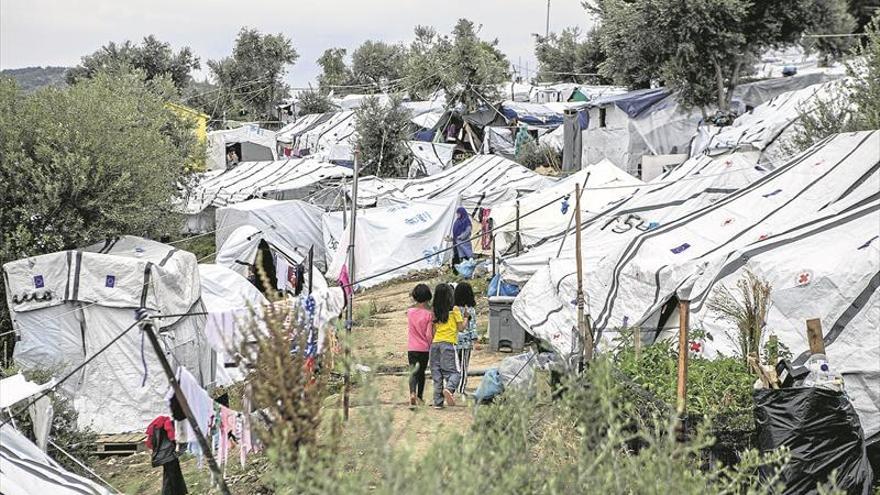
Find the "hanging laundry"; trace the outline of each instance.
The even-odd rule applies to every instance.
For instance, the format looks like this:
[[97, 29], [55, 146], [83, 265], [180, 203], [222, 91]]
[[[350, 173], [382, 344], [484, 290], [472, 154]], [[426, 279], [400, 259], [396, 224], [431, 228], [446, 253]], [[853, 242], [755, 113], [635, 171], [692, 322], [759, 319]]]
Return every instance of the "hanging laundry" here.
[[187, 488], [180, 467], [176, 449], [174, 424], [172, 418], [165, 416], [159, 416], [150, 423], [146, 430], [146, 446], [152, 450], [151, 465], [154, 467], [163, 466], [163, 472], [162, 495], [183, 495], [187, 493]]
[[492, 246], [492, 235], [490, 218], [491, 214], [491, 208], [481, 208], [480, 211], [481, 237], [481, 248], [484, 250], [489, 250]]
[[[208, 430], [209, 420], [212, 414], [214, 402], [208, 394], [200, 385], [194, 376], [186, 369], [182, 367], [178, 367], [177, 374], [177, 380], [196, 421], [200, 430], [205, 434]], [[194, 431], [187, 420], [184, 424], [184, 431], [187, 442], [193, 442], [197, 441]], [[173, 389], [170, 389], [165, 398], [170, 402], [174, 395]]]

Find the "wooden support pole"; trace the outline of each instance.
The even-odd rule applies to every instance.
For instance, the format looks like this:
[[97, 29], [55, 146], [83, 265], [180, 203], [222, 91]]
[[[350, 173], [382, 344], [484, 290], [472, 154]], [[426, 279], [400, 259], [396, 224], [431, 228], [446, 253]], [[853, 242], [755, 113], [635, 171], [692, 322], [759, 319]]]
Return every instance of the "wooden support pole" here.
[[344, 348], [344, 368], [343, 419], [347, 421], [349, 417], [351, 381], [351, 336], [353, 321], [354, 295], [354, 283], [356, 279], [355, 264], [355, 245], [357, 202], [357, 195], [360, 152], [355, 150], [353, 169], [352, 197], [351, 218], [349, 233], [348, 260], [347, 267], [350, 286], [348, 291], [350, 295], [348, 299], [346, 323], [346, 340]]
[[492, 276], [494, 277], [496, 274], [496, 256], [495, 237], [494, 230], [491, 234], [491, 239], [492, 261]]
[[309, 250], [308, 259], [309, 266], [308, 275], [308, 294], [311, 295], [313, 290], [313, 283], [314, 261], [314, 245], [312, 245]]
[[205, 456], [210, 470], [212, 471], [214, 480], [218, 488], [223, 495], [230, 495], [230, 492], [226, 484], [221, 471], [218, 466], [212, 452], [211, 448], [199, 427], [198, 423], [189, 406], [188, 402], [162, 349], [155, 334], [152, 321], [146, 320], [142, 325], [142, 331], [146, 332], [151, 344], [172, 387], [178, 402], [188, 421], [199, 443], [202, 452]]
[[585, 316], [585, 304], [583, 286], [582, 250], [581, 233], [581, 227], [580, 184], [576, 184], [575, 187], [575, 211], [576, 233], [575, 243], [577, 274], [577, 294], [576, 298], [577, 308], [577, 318], [578, 328], [583, 346], [581, 364], [581, 368], [592, 359], [593, 347], [594, 346], [591, 329], [589, 327], [588, 316]]
[[642, 344], [642, 337], [641, 333], [642, 331], [641, 327], [633, 327], [634, 349], [635, 357], [637, 364], [640, 359], [641, 350]]
[[825, 354], [825, 347], [820, 319], [811, 319], [806, 321], [807, 335], [811, 355], [812, 354]]
[[688, 338], [690, 301], [684, 300], [679, 301], [679, 310], [680, 322], [678, 345], [678, 364], [677, 387], [677, 407], [676, 409], [679, 421], [680, 434], [680, 439], [684, 440], [685, 428], [684, 422], [687, 412], [687, 378], [688, 356]]

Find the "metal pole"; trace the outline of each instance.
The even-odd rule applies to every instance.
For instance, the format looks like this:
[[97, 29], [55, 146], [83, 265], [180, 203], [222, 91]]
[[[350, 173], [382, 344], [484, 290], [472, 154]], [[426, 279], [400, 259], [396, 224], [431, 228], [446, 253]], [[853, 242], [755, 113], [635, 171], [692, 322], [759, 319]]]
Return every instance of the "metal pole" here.
[[313, 272], [314, 250], [314, 246], [312, 245], [309, 250], [308, 261], [309, 259], [308, 286], [308, 292], [311, 296], [313, 288]]
[[[571, 228], [572, 219], [574, 219], [576, 215], [573, 212], [573, 215], [569, 217], [569, 220], [562, 239], [557, 253], [557, 257], [561, 256], [562, 250], [564, 246], [568, 234]], [[583, 185], [583, 189], [581, 192], [581, 196], [585, 190], [587, 184], [590, 177], [591, 172], [588, 172], [585, 177]], [[578, 195], [576, 202], [580, 201], [580, 195]]]
[[174, 391], [181, 408], [186, 416], [192, 429], [196, 436], [202, 451], [206, 458], [208, 465], [214, 476], [215, 483], [220, 491], [223, 495], [230, 495], [230, 492], [226, 484], [221, 471], [218, 466], [211, 451], [210, 446], [200, 429], [198, 424], [191, 410], [184, 394], [172, 370], [155, 334], [152, 321], [147, 320], [142, 325], [142, 330], [146, 333], [168, 379]]
[[[516, 201], [516, 220], [515, 224], [516, 238], [516, 253], [517, 257], [520, 253], [521, 249], [520, 224], [520, 202], [518, 198]], [[517, 192], [517, 196], [519, 196], [519, 192]]]
[[547, 6], [546, 21], [545, 38], [550, 36], [549, 35], [550, 17], [550, 0], [547, 0]]
[[[349, 284], [353, 284], [356, 279], [355, 264], [355, 251], [357, 199], [357, 191], [359, 171], [359, 150], [354, 153], [353, 177], [351, 205], [351, 219], [349, 230], [348, 262], [347, 264], [348, 270]], [[351, 334], [353, 322], [354, 287], [350, 285], [349, 290], [350, 294], [347, 307], [346, 329], [347, 337], [344, 353], [344, 364], [345, 368], [344, 381], [343, 405], [344, 421], [349, 419], [351, 378], [350, 373], [351, 365], [350, 361], [351, 357]]]

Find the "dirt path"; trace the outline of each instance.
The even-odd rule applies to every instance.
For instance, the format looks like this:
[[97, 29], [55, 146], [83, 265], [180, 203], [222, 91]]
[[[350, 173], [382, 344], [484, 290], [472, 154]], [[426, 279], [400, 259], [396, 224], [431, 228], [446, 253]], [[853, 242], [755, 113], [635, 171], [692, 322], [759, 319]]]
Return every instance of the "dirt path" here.
[[[438, 410], [426, 405], [410, 409], [407, 376], [371, 373], [370, 385], [353, 387], [351, 421], [347, 428], [353, 433], [349, 437], [355, 450], [365, 428], [369, 428], [368, 419], [378, 413], [389, 414], [391, 419], [391, 441], [394, 446], [407, 448], [417, 455], [424, 453], [434, 439], [451, 432], [463, 432], [471, 425], [473, 417], [473, 402], [459, 395], [456, 406]], [[407, 330], [406, 311], [411, 305], [410, 292], [418, 280], [409, 280], [357, 294], [355, 308], [370, 307], [376, 311], [363, 325], [355, 328], [352, 333], [353, 355], [356, 362], [365, 364], [373, 370], [407, 367], [406, 340]], [[488, 352], [488, 345], [478, 345], [472, 353], [470, 370], [493, 366], [507, 355]], [[478, 295], [479, 325], [486, 326], [488, 319], [487, 301]], [[467, 390], [471, 394], [479, 385], [480, 377], [473, 376], [468, 379]], [[433, 391], [433, 385], [429, 377], [426, 384], [425, 399], [429, 404]], [[437, 279], [422, 280], [433, 287]]]

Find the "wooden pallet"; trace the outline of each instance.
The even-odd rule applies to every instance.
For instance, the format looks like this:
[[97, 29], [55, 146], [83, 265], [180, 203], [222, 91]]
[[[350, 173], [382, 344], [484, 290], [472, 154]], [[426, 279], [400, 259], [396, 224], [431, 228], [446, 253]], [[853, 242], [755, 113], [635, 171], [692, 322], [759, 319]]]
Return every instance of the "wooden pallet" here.
[[96, 441], [96, 449], [95, 454], [102, 457], [111, 456], [125, 456], [145, 451], [146, 449], [144, 433], [124, 433], [120, 434], [111, 434], [99, 435]]

